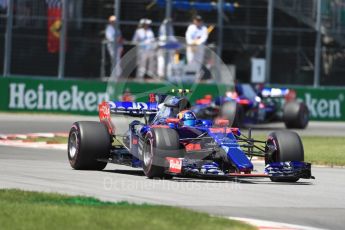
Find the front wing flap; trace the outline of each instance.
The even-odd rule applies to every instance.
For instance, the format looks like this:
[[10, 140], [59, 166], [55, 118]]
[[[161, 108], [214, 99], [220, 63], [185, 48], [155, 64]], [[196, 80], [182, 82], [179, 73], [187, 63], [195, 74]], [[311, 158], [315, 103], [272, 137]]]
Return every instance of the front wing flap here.
[[208, 177], [235, 178], [253, 178], [264, 177], [268, 178], [272, 177], [277, 178], [289, 178], [291, 177], [307, 179], [316, 179], [311, 174], [311, 165], [310, 163], [291, 161], [293, 162], [279, 162], [266, 165], [264, 173], [236, 173], [238, 172], [225, 173], [220, 169], [218, 164], [214, 162], [207, 160], [201, 160], [181, 158], [177, 158], [167, 157], [165, 164], [165, 172], [168, 174], [186, 176]]
[[294, 161], [290, 161], [292, 162], [277, 162], [266, 165], [265, 169], [265, 173], [266, 173], [272, 177], [277, 177], [275, 178], [284, 177], [291, 177], [307, 179], [314, 179], [316, 178], [311, 175], [311, 165], [310, 163]]

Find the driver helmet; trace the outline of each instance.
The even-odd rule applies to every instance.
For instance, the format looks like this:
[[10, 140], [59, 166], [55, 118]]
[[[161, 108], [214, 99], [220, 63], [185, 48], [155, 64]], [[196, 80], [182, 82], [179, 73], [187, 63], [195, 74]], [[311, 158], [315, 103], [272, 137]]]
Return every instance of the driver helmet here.
[[195, 115], [192, 111], [186, 110], [181, 112], [177, 115], [177, 118], [181, 120], [182, 121], [184, 126], [195, 126], [197, 120]]

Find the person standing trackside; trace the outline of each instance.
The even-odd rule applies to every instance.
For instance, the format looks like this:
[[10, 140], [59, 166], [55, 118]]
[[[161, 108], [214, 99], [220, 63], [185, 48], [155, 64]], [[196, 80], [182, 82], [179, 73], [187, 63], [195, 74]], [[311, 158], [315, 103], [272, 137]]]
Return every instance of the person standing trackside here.
[[187, 47], [187, 60], [188, 64], [194, 65], [197, 70], [198, 74], [200, 72], [204, 59], [205, 47], [208, 37], [208, 31], [207, 26], [203, 25], [203, 21], [201, 16], [198, 15], [193, 18], [193, 22], [192, 24], [188, 26], [185, 37], [186, 37]]
[[[105, 33], [105, 37], [107, 41], [107, 47], [110, 58], [111, 56], [112, 64], [112, 69], [114, 66], [115, 57], [116, 59], [116, 64], [117, 62], [116, 71], [116, 77], [120, 77], [122, 70], [120, 64], [121, 55], [123, 51], [123, 40], [122, 36], [121, 31], [116, 31], [115, 25], [116, 21], [116, 17], [113, 15], [108, 18], [108, 23], [106, 27]], [[115, 53], [115, 41], [117, 46], [117, 52], [115, 56]]]
[[158, 37], [159, 41], [159, 48], [157, 54], [157, 72], [158, 76], [162, 79], [166, 77], [165, 74], [165, 68], [169, 66], [172, 62], [174, 58], [174, 55], [176, 50], [176, 45], [179, 45], [178, 41], [174, 35], [174, 30], [171, 19], [165, 19], [160, 26], [159, 29]]
[[143, 80], [145, 73], [149, 76], [155, 76], [155, 63], [154, 59], [155, 55], [155, 39], [154, 34], [150, 27], [152, 21], [149, 19], [140, 19], [139, 26], [135, 32], [132, 41], [137, 44], [137, 72], [136, 76], [138, 80]]

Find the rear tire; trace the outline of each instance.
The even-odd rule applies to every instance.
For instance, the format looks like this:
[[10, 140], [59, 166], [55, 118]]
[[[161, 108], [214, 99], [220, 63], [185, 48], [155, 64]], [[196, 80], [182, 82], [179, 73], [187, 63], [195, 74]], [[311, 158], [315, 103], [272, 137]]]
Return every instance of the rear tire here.
[[179, 137], [178, 133], [175, 130], [167, 128], [153, 128], [149, 131], [148, 131], [144, 139], [143, 147], [142, 151], [143, 163], [143, 169], [146, 176], [151, 179], [154, 178], [164, 178], [169, 179], [173, 177], [165, 173], [165, 157], [173, 157], [177, 158], [182, 156], [182, 149], [180, 148]]
[[230, 124], [232, 124], [231, 127], [243, 127], [244, 113], [243, 107], [235, 101], [228, 101], [223, 104], [221, 110], [221, 116], [226, 119], [229, 120]]
[[286, 127], [290, 129], [294, 128], [297, 129], [304, 129], [307, 127], [309, 120], [309, 112], [307, 106], [303, 103], [295, 101], [291, 102], [289, 102], [284, 106], [283, 115], [283, 120], [285, 124]]
[[73, 169], [80, 170], [103, 170], [106, 166], [108, 162], [101, 162], [97, 159], [106, 159], [110, 153], [111, 143], [111, 137], [109, 134], [105, 125], [99, 122], [84, 121], [74, 123], [71, 129], [69, 134], [68, 145], [68, 157], [70, 164]]
[[[275, 132], [272, 132], [269, 136], [267, 140], [266, 151], [270, 145], [276, 150], [269, 156], [265, 159], [265, 163], [267, 164], [275, 162], [299, 161], [304, 161], [304, 151], [302, 143], [300, 138], [298, 134], [294, 132], [288, 131], [279, 131]], [[270, 179], [275, 182], [296, 182], [300, 179], [296, 177], [271, 177]]]
[[198, 113], [196, 113], [196, 117], [199, 119], [205, 119], [212, 120], [216, 118], [219, 114], [219, 112], [218, 108], [215, 108], [211, 106], [210, 106], [208, 107], [207, 107], [198, 111]]

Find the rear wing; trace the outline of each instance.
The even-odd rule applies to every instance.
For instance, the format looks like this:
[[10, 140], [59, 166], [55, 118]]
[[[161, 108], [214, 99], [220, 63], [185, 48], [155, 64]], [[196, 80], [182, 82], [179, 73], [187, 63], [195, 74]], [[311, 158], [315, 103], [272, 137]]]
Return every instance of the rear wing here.
[[272, 97], [277, 98], [284, 97], [292, 90], [290, 90], [287, 88], [267, 88], [269, 87], [262, 89], [261, 94], [261, 96], [265, 98], [268, 97]]
[[126, 102], [114, 101], [110, 101], [106, 103], [108, 103], [110, 111], [110, 114], [120, 114], [129, 116], [140, 117], [147, 115], [152, 115], [157, 114], [158, 110], [158, 104], [155, 102]]

